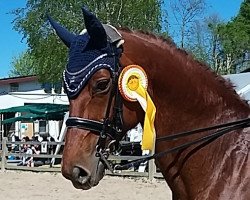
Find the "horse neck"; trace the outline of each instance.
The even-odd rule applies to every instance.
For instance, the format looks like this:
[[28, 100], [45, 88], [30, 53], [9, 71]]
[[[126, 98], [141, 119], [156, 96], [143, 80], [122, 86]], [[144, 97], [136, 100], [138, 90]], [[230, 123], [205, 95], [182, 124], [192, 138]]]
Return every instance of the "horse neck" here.
[[[205, 67], [203, 64], [196, 61], [183, 51], [179, 50], [174, 46], [165, 43], [159, 39], [141, 35], [134, 34], [133, 37], [125, 39], [127, 46], [125, 46], [125, 53], [132, 63], [140, 65], [145, 69], [149, 79], [149, 91], [155, 104], [157, 109], [156, 120], [156, 125], [157, 137], [211, 125], [248, 117], [250, 112], [249, 106], [238, 97], [233, 90], [230, 84], [224, 81], [221, 77], [216, 75]], [[243, 135], [236, 134], [230, 134], [217, 140], [205, 147], [194, 153], [188, 159], [187, 157], [194, 147], [177, 154], [172, 154], [158, 160], [161, 170], [173, 192], [188, 197], [195, 195], [195, 190], [202, 190], [207, 187], [208, 188], [206, 179], [214, 182], [214, 187], [206, 190], [216, 190], [217, 184], [224, 178], [232, 173], [239, 164], [238, 158], [235, 156], [234, 161], [236, 165], [232, 166], [230, 171], [223, 177], [219, 178], [219, 174], [225, 169], [226, 164], [231, 164], [228, 155], [234, 156], [236, 147], [235, 142], [239, 145], [246, 140]], [[188, 141], [193, 140], [196, 136], [190, 138], [168, 143], [156, 144], [156, 151], [159, 152]], [[188, 181], [188, 187], [185, 181]]]
[[[129, 59], [130, 64], [137, 64], [142, 66], [145, 70], [148, 76], [149, 82], [149, 91], [157, 107], [158, 118], [163, 118], [168, 119], [166, 123], [171, 123], [176, 124], [176, 120], [187, 123], [186, 128], [195, 128], [192, 126], [197, 126], [197, 120], [201, 126], [230, 120], [232, 118], [240, 118], [249, 115], [250, 111], [249, 106], [239, 98], [233, 89], [232, 85], [221, 77], [216, 75], [203, 64], [196, 61], [192, 57], [182, 50], [177, 49], [175, 45], [170, 44], [159, 38], [139, 33], [125, 33], [125, 54]], [[172, 128], [176, 130], [180, 127], [178, 123], [178, 127]]]

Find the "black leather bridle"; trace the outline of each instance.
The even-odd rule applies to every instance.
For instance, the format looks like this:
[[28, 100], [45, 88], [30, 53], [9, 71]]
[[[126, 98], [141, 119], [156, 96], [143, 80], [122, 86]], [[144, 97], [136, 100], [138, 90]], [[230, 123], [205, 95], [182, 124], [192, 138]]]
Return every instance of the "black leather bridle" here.
[[[118, 79], [120, 74], [121, 66], [119, 61], [121, 54], [117, 54], [115, 48], [117, 47], [113, 46], [113, 53], [107, 56], [112, 56], [114, 59], [115, 67], [112, 73], [112, 79], [111, 90], [108, 102], [106, 109], [105, 117], [104, 117], [103, 121], [98, 121], [87, 119], [76, 117], [69, 117], [66, 122], [66, 126], [69, 128], [77, 128], [91, 131], [96, 135], [100, 136], [96, 147], [97, 151], [96, 156], [101, 158], [100, 159], [106, 166], [109, 170], [114, 171], [107, 160], [110, 153], [111, 153], [118, 147], [119, 143], [123, 136], [122, 134], [123, 122], [122, 98], [118, 86]], [[114, 100], [113, 113], [110, 118], [112, 106], [113, 98]], [[107, 144], [107, 137], [109, 137], [109, 144]], [[112, 149], [110, 148], [112, 144]]]

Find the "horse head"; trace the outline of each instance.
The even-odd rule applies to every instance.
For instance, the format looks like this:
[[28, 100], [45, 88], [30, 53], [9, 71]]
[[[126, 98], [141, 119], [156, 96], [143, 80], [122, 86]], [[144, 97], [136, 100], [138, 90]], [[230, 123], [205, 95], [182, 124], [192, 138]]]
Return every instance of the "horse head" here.
[[[63, 74], [64, 84], [65, 90], [68, 96], [70, 105], [69, 116], [67, 123], [68, 128], [66, 134], [62, 165], [62, 173], [64, 177], [71, 180], [74, 186], [81, 189], [88, 189], [98, 184], [104, 175], [106, 154], [105, 150], [109, 145], [111, 140], [117, 141], [130, 129], [143, 119], [142, 114], [142, 109], [134, 102], [124, 102], [118, 90], [117, 81], [121, 65], [118, 63], [122, 53], [122, 40], [119, 36], [119, 34], [114, 28], [107, 25], [102, 25], [100, 21], [90, 12], [86, 8], [82, 8], [86, 30], [79, 35], [73, 34], [49, 17], [49, 21], [60, 38], [69, 49], [69, 57], [67, 66]], [[108, 30], [113, 31], [113, 37], [107, 35]]]

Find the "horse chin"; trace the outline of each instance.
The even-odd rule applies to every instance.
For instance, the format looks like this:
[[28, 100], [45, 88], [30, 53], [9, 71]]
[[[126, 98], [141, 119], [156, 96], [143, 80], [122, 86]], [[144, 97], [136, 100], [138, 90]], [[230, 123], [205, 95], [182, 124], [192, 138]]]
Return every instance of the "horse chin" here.
[[94, 186], [98, 185], [99, 181], [104, 177], [105, 172], [105, 168], [102, 162], [99, 162], [96, 169], [95, 173], [92, 174], [90, 181], [92, 184], [90, 185]]
[[84, 184], [84, 185], [78, 183], [72, 182], [74, 187], [77, 189], [88, 190], [92, 187], [90, 183], [89, 182]]

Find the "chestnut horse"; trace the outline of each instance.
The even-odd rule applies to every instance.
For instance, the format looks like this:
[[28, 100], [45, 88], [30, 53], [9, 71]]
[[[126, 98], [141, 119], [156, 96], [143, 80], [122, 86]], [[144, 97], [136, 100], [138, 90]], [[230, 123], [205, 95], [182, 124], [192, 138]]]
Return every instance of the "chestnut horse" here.
[[[183, 50], [177, 48], [172, 42], [153, 35], [141, 32], [119, 29], [119, 33], [113, 29], [118, 39], [113, 40], [96, 17], [83, 7], [83, 12], [86, 29], [80, 36], [71, 33], [50, 18], [50, 22], [56, 31], [58, 35], [69, 48], [69, 61], [64, 73], [65, 90], [68, 95], [70, 103], [70, 116], [67, 124], [68, 128], [66, 135], [62, 166], [62, 173], [64, 177], [72, 181], [73, 185], [77, 188], [86, 190], [98, 184], [104, 174], [105, 166], [109, 166], [107, 162], [107, 155], [100, 154], [107, 146], [109, 139], [122, 137], [125, 133], [139, 122], [143, 124], [145, 114], [138, 102], [129, 102], [120, 96], [116, 80], [121, 68], [133, 64], [140, 65], [145, 71], [148, 77], [148, 91], [157, 109], [155, 120], [156, 139], [162, 137], [189, 130], [235, 121], [241, 119], [248, 119], [250, 115], [249, 105], [238, 96], [230, 83], [214, 73], [204, 64], [197, 61]], [[241, 200], [250, 198], [250, 130], [246, 126], [233, 130], [228, 130], [228, 133], [215, 138], [211, 141], [206, 142], [201, 145], [197, 144], [157, 157], [155, 161], [172, 191], [174, 199], [234, 199]], [[209, 130], [201, 133], [171, 141], [156, 141], [155, 148], [156, 154], [212, 133]], [[115, 118], [119, 122], [114, 131], [113, 124], [107, 123]]]

